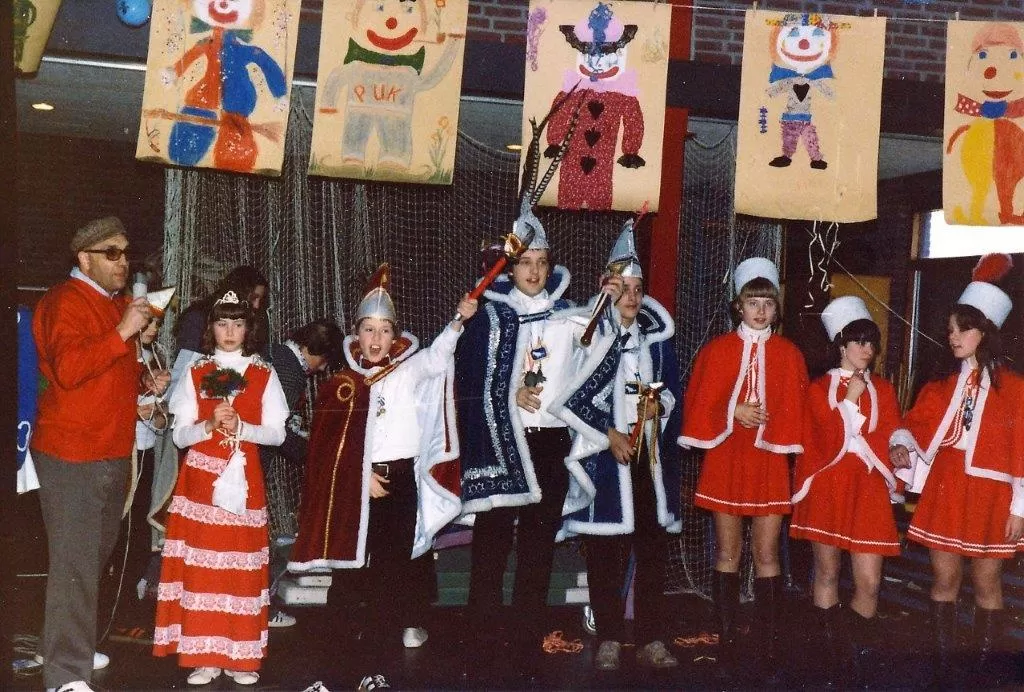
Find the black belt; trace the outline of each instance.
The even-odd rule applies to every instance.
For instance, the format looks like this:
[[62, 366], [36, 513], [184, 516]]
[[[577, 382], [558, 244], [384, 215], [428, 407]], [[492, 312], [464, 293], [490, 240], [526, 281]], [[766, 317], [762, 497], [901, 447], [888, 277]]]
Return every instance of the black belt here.
[[385, 462], [377, 462], [371, 463], [371, 471], [387, 480], [392, 474], [407, 473], [412, 471], [413, 462], [412, 459], [402, 459]]

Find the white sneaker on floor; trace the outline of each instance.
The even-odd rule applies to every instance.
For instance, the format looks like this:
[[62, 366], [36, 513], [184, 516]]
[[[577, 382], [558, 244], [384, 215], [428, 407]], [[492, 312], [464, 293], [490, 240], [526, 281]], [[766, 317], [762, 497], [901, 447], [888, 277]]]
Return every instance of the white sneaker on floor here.
[[94, 689], [86, 681], [80, 680], [67, 683], [55, 688], [47, 688], [47, 692], [94, 692]]
[[[95, 652], [93, 658], [93, 670], [100, 670], [106, 668], [110, 662], [110, 658], [105, 654], [99, 652]], [[41, 665], [45, 664], [45, 658], [40, 654], [38, 654], [33, 657], [35, 661]], [[75, 682], [66, 684], [77, 684], [84, 681], [77, 681]], [[64, 688], [58, 688], [62, 690]]]
[[417, 648], [422, 646], [428, 639], [428, 633], [424, 628], [418, 627], [409, 627], [404, 629], [403, 634], [403, 644], [405, 648]]
[[366, 675], [360, 682], [356, 692], [368, 692], [381, 689], [389, 689], [390, 685], [384, 675], [380, 674]]
[[200, 667], [193, 670], [188, 677], [186, 682], [190, 685], [204, 685], [208, 684], [221, 675], [221, 669], [214, 667]]
[[268, 620], [268, 627], [275, 628], [279, 628], [290, 627], [296, 624], [297, 621], [295, 617], [280, 610], [276, 610]]
[[225, 669], [224, 672], [228, 677], [232, 678], [235, 683], [241, 685], [253, 685], [257, 683], [259, 679], [259, 673], [254, 671], [234, 671]]

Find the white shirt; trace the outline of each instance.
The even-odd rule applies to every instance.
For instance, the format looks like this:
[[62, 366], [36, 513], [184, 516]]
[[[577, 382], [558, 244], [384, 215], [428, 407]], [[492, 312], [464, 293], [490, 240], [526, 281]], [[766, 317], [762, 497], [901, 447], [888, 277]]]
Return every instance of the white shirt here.
[[[286, 399], [275, 371], [271, 368], [268, 382], [262, 396], [262, 415], [260, 421], [241, 421], [238, 431], [238, 439], [268, 446], [279, 446], [285, 440], [285, 424], [289, 411]], [[173, 439], [178, 448], [185, 448], [204, 440], [211, 439], [213, 435], [205, 430], [205, 420], [198, 420], [198, 398], [192, 376], [185, 376], [181, 380], [171, 396], [169, 407], [174, 418]], [[243, 356], [241, 350], [227, 352], [216, 349], [213, 356], [218, 367], [231, 369], [243, 375], [255, 356]]]
[[[420, 445], [422, 436], [417, 409], [421, 403], [417, 395], [417, 384], [425, 379], [443, 374], [454, 352], [460, 333], [447, 325], [429, 347], [414, 354], [383, 379], [373, 384], [370, 389], [367, 425], [371, 445], [370, 456], [371, 462], [383, 462], [417, 457], [420, 453]], [[365, 371], [371, 374], [381, 370], [378, 366]]]
[[[554, 396], [562, 391], [570, 380], [575, 325], [569, 322], [552, 322], [546, 319], [520, 324], [519, 342], [527, 336], [525, 357], [518, 373], [513, 373], [512, 392], [512, 404], [519, 413], [523, 426], [527, 428], [536, 427], [551, 428], [566, 427], [565, 422], [549, 413], [546, 407]], [[531, 413], [515, 404], [515, 393], [522, 384], [522, 375], [529, 370], [536, 370], [539, 365], [546, 379], [541, 385], [541, 407], [535, 412]], [[531, 315], [553, 308], [553, 303], [546, 289], [531, 298], [514, 287], [509, 293], [509, 302], [520, 315]], [[530, 353], [540, 343], [546, 351], [546, 356], [541, 361], [534, 361]]]

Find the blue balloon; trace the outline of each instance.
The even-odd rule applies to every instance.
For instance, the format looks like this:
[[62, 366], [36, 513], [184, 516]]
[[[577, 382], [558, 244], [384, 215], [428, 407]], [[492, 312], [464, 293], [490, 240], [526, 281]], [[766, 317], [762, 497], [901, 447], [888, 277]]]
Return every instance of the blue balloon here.
[[144, 24], [149, 20], [151, 12], [151, 0], [117, 0], [116, 5], [117, 14], [120, 20], [127, 25], [134, 27], [138, 27]]

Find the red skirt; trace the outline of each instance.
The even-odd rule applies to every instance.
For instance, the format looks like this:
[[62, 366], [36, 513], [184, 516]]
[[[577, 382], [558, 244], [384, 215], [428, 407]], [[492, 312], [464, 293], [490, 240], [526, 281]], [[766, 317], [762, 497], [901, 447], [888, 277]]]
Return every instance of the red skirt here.
[[254, 446], [247, 452], [246, 477], [249, 484], [246, 513], [238, 516], [212, 504], [213, 483], [227, 460], [202, 454], [190, 449], [183, 464], [169, 509], [158, 596], [153, 652], [155, 656], [178, 654], [178, 665], [188, 668], [209, 666], [237, 671], [257, 671], [266, 654], [269, 599], [269, 542], [265, 493], [258, 453]]
[[782, 515], [791, 512], [790, 474], [787, 455], [771, 452], [754, 447], [757, 429], [747, 429], [737, 423], [733, 431], [719, 446], [706, 450], [693, 502], [695, 506], [721, 513], [745, 516]]
[[829, 545], [851, 552], [894, 556], [900, 553], [898, 535], [887, 486], [881, 474], [876, 471], [869, 472], [862, 460], [854, 454], [847, 454], [836, 464], [814, 476], [807, 495], [793, 507], [790, 531], [792, 537]]
[[1024, 549], [1024, 538], [1015, 544], [1006, 542], [1005, 533], [1012, 493], [1010, 484], [996, 480], [967, 475], [965, 471], [965, 451], [949, 447], [941, 447], [934, 460], [908, 531], [908, 538], [927, 547], [968, 557], [993, 558], [1007, 558]]

